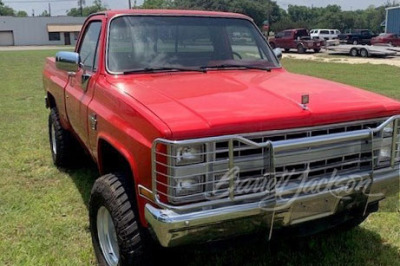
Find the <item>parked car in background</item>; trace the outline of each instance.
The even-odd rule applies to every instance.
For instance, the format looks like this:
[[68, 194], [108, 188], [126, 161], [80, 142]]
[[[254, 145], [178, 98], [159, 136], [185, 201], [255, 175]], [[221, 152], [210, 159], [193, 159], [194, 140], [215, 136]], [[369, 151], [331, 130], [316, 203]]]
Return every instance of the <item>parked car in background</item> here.
[[304, 53], [308, 50], [314, 50], [314, 52], [318, 53], [324, 45], [326, 41], [319, 39], [312, 39], [309, 34], [309, 32], [305, 29], [290, 29], [277, 33], [275, 37], [270, 39], [269, 42], [272, 48], [279, 48], [277, 47], [284, 49], [287, 53], [291, 49], [297, 49], [298, 53]]
[[353, 30], [349, 33], [340, 34], [338, 37], [342, 43], [357, 45], [360, 44], [366, 44], [370, 45], [371, 44], [371, 40], [372, 38], [378, 36], [370, 30], [368, 29], [355, 29], [357, 30]]
[[338, 35], [342, 33], [339, 30], [335, 29], [312, 29], [310, 32], [310, 37], [314, 39], [314, 38], [318, 38], [326, 40], [329, 40], [338, 39]]
[[372, 45], [383, 44], [389, 44], [393, 46], [400, 46], [400, 36], [396, 34], [390, 33], [383, 33], [378, 36], [371, 39], [371, 43]]

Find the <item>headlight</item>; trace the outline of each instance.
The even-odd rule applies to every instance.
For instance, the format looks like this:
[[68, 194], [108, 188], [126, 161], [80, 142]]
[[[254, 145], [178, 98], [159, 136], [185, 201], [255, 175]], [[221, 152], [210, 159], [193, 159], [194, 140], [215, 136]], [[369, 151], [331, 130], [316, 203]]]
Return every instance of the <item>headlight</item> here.
[[178, 166], [193, 164], [204, 162], [204, 145], [190, 145], [186, 146], [178, 146], [173, 148], [173, 157], [175, 161], [175, 165]]
[[383, 138], [392, 137], [393, 135], [393, 122], [392, 122], [383, 129]]
[[181, 178], [175, 178], [171, 179], [170, 183], [173, 187], [174, 193], [169, 194], [177, 197], [188, 196], [204, 192], [204, 178], [203, 174], [198, 176], [189, 177]]
[[377, 166], [379, 167], [383, 167], [388, 166], [390, 165], [391, 153], [391, 148], [390, 146], [386, 146], [384, 147], [383, 147], [379, 150]]

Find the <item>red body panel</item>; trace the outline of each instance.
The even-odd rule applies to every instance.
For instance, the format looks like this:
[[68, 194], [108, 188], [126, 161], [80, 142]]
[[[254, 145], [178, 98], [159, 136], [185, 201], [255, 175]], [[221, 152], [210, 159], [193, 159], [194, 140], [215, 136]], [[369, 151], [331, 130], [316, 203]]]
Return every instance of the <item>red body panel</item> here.
[[[282, 69], [275, 69], [270, 72], [258, 70], [233, 70], [209, 71], [205, 73], [192, 72], [148, 74], [134, 74], [122, 76], [108, 74], [104, 66], [107, 23], [112, 17], [121, 14], [136, 14], [235, 17], [248, 19], [244, 15], [214, 12], [154, 10], [109, 11], [104, 15], [97, 15], [89, 18], [82, 30], [93, 20], [101, 20], [103, 24], [100, 42], [99, 69], [93, 74], [87, 92], [78, 86], [81, 72], [74, 78], [68, 78], [67, 73], [56, 69], [54, 59], [47, 59], [44, 71], [44, 89], [54, 98], [64, 127], [74, 133], [98, 163], [100, 172], [103, 171], [100, 150], [102, 141], [109, 143], [125, 157], [131, 166], [136, 186], [141, 185], [151, 189], [151, 144], [157, 138], [181, 139], [232, 134], [301, 127], [388, 116], [400, 113], [400, 103], [388, 98], [337, 83], [289, 73]], [[137, 196], [142, 225], [146, 225], [143, 213], [147, 200]], [[302, 93], [311, 95], [308, 110], [304, 110], [300, 105]], [[96, 114], [98, 123], [97, 130], [90, 129], [87, 117], [92, 114]], [[65, 93], [69, 94], [67, 101]]]
[[392, 45], [397, 47], [400, 46], [400, 37], [394, 34], [386, 34], [384, 35], [372, 38], [371, 40], [371, 44], [373, 45], [380, 44], [392, 44]]

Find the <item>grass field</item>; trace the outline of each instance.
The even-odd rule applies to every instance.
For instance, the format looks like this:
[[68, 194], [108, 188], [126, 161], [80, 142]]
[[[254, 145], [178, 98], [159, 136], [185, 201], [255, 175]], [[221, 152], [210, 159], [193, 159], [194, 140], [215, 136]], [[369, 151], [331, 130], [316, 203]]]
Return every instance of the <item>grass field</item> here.
[[[87, 204], [91, 186], [97, 175], [94, 166], [63, 172], [52, 166], [47, 136], [47, 119], [48, 111], [44, 107], [41, 73], [45, 57], [53, 55], [54, 51], [22, 51], [18, 52], [0, 52], [0, 175], [0, 265], [91, 265], [95, 263], [88, 227]], [[262, 239], [248, 240], [237, 240], [219, 245], [193, 247], [165, 252], [165, 264], [169, 261], [176, 264], [203, 265], [308, 265], [312, 264], [339, 265], [400, 265], [400, 212], [388, 212], [375, 213], [360, 227], [348, 232], [340, 233], [326, 233], [297, 240], [286, 240], [269, 243]], [[385, 66], [330, 64], [291, 60], [287, 60], [283, 62], [289, 71], [308, 74], [354, 85], [400, 99], [399, 86], [400, 68]]]

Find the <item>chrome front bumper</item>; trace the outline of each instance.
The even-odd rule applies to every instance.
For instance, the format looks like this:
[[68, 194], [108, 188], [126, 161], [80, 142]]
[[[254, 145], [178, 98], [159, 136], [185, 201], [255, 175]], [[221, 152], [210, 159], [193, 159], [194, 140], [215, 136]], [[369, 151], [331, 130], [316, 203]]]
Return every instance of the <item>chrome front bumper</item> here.
[[[276, 191], [276, 197], [249, 203], [244, 203], [212, 209], [207, 207], [202, 210], [188, 212], [182, 212], [165, 209], [157, 208], [147, 203], [145, 209], [145, 217], [151, 229], [162, 246], [167, 247], [217, 240], [239, 235], [253, 233], [261, 230], [272, 236], [275, 229], [303, 223], [326, 217], [346, 211], [351, 211], [361, 206], [366, 211], [369, 205], [376, 203], [389, 195], [398, 194], [400, 172], [398, 164], [395, 168], [382, 169], [375, 171], [372, 184], [367, 182], [372, 180], [368, 173], [359, 176], [358, 181], [366, 186], [356, 186], [349, 190], [349, 177], [344, 177], [339, 180], [334, 190], [327, 190], [321, 193], [305, 194], [290, 198], [280, 197], [285, 191]], [[302, 190], [307, 191], [307, 187], [303, 187]]]

